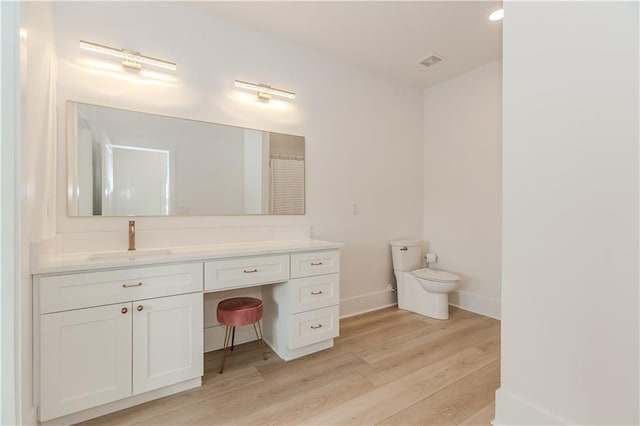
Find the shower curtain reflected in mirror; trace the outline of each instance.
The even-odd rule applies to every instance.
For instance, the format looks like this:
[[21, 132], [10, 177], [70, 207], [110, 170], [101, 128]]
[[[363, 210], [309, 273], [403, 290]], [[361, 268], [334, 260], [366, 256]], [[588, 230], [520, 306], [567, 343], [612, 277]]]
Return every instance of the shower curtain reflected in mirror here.
[[279, 156], [271, 156], [270, 163], [271, 197], [270, 214], [300, 214], [304, 213], [304, 157], [300, 156], [290, 156], [283, 155]]

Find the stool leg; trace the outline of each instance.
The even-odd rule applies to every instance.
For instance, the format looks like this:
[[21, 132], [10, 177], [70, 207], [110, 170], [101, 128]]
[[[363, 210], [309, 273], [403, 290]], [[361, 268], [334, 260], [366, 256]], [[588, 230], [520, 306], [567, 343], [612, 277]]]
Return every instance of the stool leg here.
[[230, 332], [231, 328], [230, 326], [226, 326], [222, 357], [221, 365], [219, 373], [222, 374], [223, 371], [226, 358], [226, 354], [230, 336]]
[[[253, 324], [254, 328], [254, 330], [258, 339], [263, 356], [263, 360], [267, 360], [267, 355], [264, 346], [263, 337], [261, 327], [259, 321], [257, 323], [258, 328], [256, 330], [256, 323]], [[258, 333], [258, 329], [261, 331]]]
[[235, 326], [233, 326], [232, 331], [231, 346], [230, 350], [232, 351], [234, 350], [235, 332], [236, 329]]

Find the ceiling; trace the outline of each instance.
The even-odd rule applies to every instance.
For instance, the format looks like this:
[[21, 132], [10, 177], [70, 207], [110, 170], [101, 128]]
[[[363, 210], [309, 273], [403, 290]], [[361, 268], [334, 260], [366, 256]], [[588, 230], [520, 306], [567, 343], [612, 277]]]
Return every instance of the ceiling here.
[[[264, 1], [250, 2], [195, 2], [195, 6], [217, 17], [261, 31], [329, 55], [335, 58], [388, 76], [415, 87], [426, 88], [502, 57], [502, 22], [489, 22], [487, 18], [492, 11], [501, 7], [502, 1], [477, 1], [422, 1], [406, 2], [402, 1], [302, 2], [287, 1], [279, 2]], [[421, 60], [434, 53], [444, 57], [444, 61], [431, 68], [418, 64]]]

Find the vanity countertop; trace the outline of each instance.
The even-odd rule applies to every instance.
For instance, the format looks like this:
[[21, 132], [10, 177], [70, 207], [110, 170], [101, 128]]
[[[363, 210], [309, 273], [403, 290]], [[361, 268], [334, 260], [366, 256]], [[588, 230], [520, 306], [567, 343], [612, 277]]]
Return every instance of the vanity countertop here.
[[134, 252], [120, 251], [86, 252], [70, 253], [46, 256], [40, 256], [32, 269], [32, 274], [56, 274], [101, 269], [142, 266], [180, 262], [199, 261], [248, 256], [302, 252], [322, 250], [329, 250], [344, 247], [342, 243], [312, 239], [302, 239], [300, 240], [271, 240], [251, 242], [231, 243], [225, 243], [164, 248], [142, 248]]

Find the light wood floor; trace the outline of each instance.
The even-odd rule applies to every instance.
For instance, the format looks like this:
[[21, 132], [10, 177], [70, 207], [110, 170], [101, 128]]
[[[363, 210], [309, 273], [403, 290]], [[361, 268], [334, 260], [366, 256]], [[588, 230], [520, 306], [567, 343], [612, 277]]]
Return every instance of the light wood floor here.
[[494, 413], [494, 393], [499, 385], [500, 322], [452, 307], [449, 321], [432, 320], [394, 307], [341, 320], [340, 335], [332, 349], [286, 363], [270, 352], [268, 361], [262, 361], [257, 341], [238, 346], [228, 358], [224, 374], [218, 374], [220, 351], [205, 354], [205, 373], [202, 387], [95, 419], [85, 424], [211, 425], [215, 424], [274, 425], [312, 424], [317, 425], [353, 424], [372, 425], [489, 425]]

